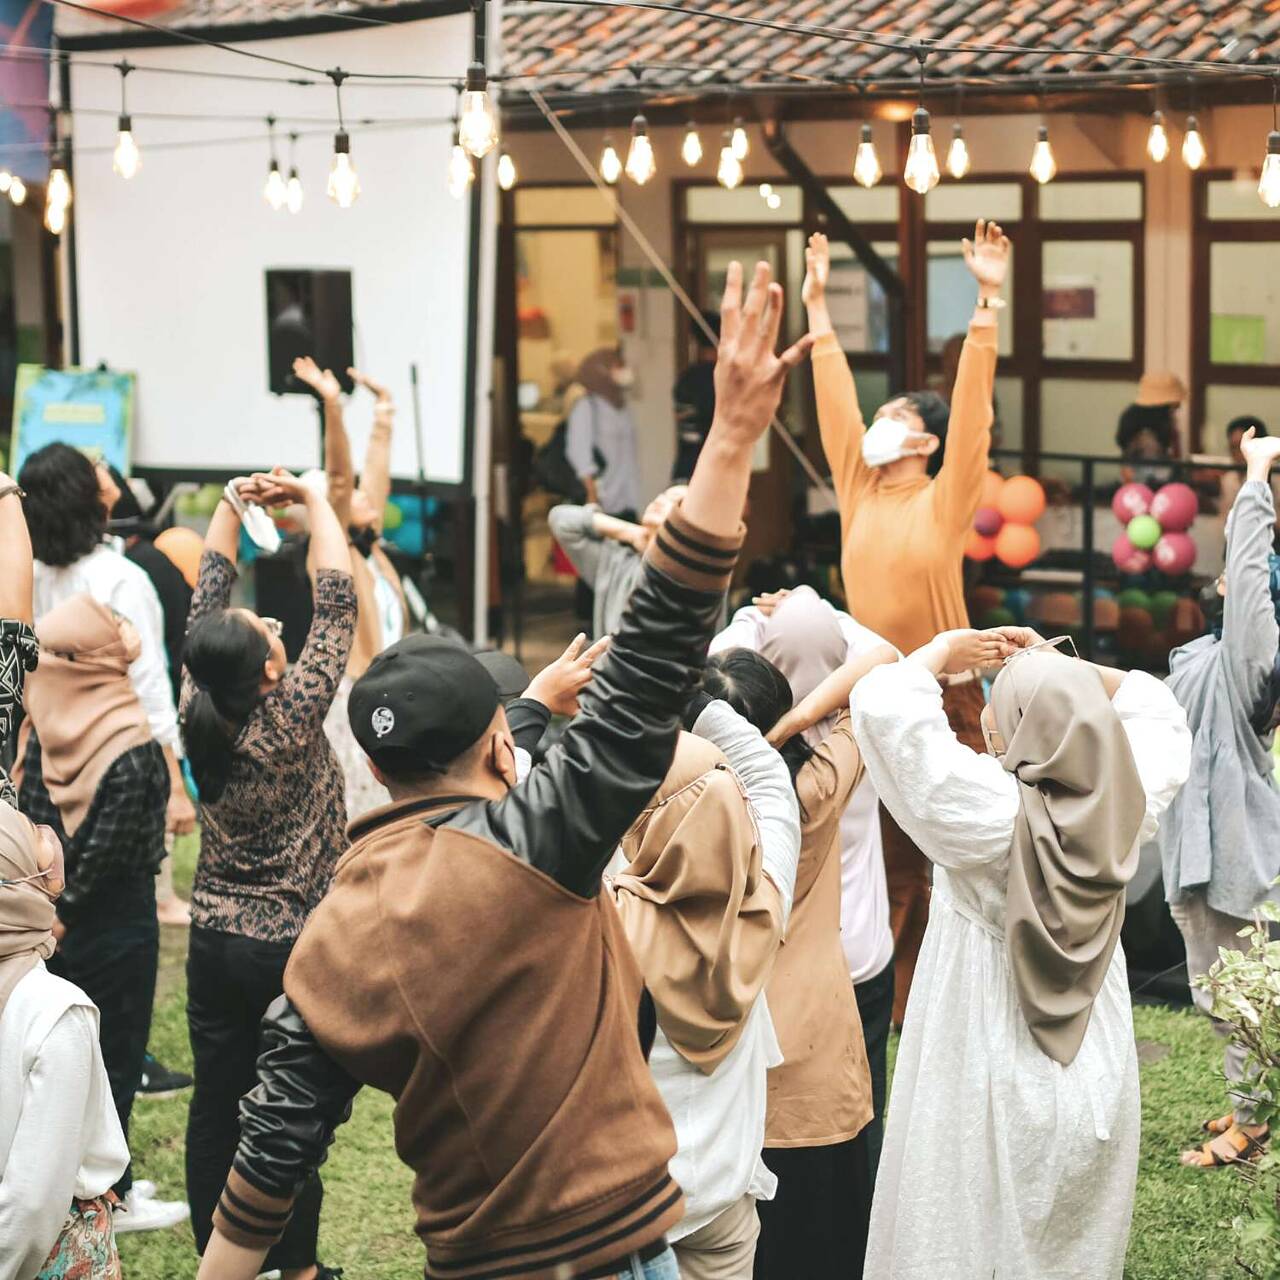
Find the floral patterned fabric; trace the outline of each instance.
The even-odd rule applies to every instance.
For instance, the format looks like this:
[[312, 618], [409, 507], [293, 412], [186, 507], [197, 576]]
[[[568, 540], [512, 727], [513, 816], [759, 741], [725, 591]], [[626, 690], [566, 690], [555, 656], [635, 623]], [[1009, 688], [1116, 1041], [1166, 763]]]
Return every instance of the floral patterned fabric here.
[[[23, 691], [26, 674], [35, 669], [38, 661], [38, 641], [34, 631], [29, 625], [12, 619], [0, 619], [0, 761], [4, 759], [17, 725], [18, 714], [23, 704]], [[16, 791], [8, 774], [0, 763], [0, 800], [17, 807]]]
[[91, 1200], [74, 1202], [51, 1254], [35, 1280], [121, 1280], [122, 1274], [114, 1236], [112, 1207], [106, 1196]]

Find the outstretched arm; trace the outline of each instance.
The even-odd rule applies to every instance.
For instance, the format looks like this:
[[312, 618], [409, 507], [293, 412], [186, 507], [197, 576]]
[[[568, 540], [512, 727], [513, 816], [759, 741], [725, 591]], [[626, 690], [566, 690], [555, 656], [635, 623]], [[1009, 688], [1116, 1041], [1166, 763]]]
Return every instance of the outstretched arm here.
[[978, 298], [960, 360], [953, 392], [944, 463], [936, 481], [936, 495], [943, 518], [957, 535], [968, 531], [978, 504], [983, 476], [988, 467], [993, 416], [993, 393], [997, 356], [997, 308], [1007, 271], [1010, 244], [999, 225], [978, 220], [973, 241], [963, 241], [964, 260], [978, 284]]
[[[293, 374], [317, 394], [323, 405], [325, 432], [324, 459], [328, 488], [328, 500], [335, 512], [342, 529], [346, 529], [350, 522], [351, 499], [354, 488], [354, 471], [349, 439], [346, 431], [341, 401], [341, 387], [335, 375], [329, 369], [321, 370], [310, 357], [302, 357], [294, 361]], [[309, 569], [317, 566], [309, 562]]]
[[394, 402], [388, 389], [357, 369], [349, 368], [349, 376], [359, 385], [366, 387], [375, 397], [374, 417], [360, 478], [360, 486], [375, 514], [373, 523], [376, 531], [381, 534], [384, 512], [391, 493], [390, 463], [392, 435], [395, 411]]
[[796, 735], [817, 724], [841, 709], [847, 709], [852, 692], [861, 679], [875, 667], [898, 661], [899, 654], [894, 646], [885, 643], [849, 659], [829, 675], [803, 699], [781, 718], [768, 735], [769, 743], [780, 746]]
[[[0, 618], [12, 619], [30, 626], [33, 622], [33, 558], [31, 544], [20, 497], [15, 487], [5, 496], [0, 498], [0, 548], [4, 549], [3, 571], [0, 575]], [[11, 477], [0, 471], [0, 492], [16, 484]]]

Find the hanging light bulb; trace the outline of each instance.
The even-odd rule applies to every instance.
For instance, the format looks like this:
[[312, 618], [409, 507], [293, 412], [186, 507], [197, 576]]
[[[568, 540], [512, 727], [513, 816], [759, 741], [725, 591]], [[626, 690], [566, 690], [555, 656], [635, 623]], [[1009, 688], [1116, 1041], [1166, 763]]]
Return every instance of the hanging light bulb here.
[[606, 135], [599, 167], [600, 174], [606, 183], [613, 185], [617, 183], [623, 171], [623, 165], [611, 137]]
[[286, 207], [289, 213], [296, 214], [301, 211], [304, 201], [304, 192], [297, 167], [292, 165], [286, 187]]
[[932, 137], [929, 111], [919, 106], [912, 116], [912, 133], [904, 173], [904, 180], [907, 186], [922, 196], [936, 186], [940, 178], [940, 173]]
[[693, 167], [699, 164], [703, 157], [703, 149], [700, 137], [693, 123], [691, 121], [687, 127], [681, 150], [682, 159], [687, 166]]
[[497, 166], [497, 178], [499, 185], [503, 191], [511, 191], [517, 183], [517, 171], [515, 163], [509, 153], [504, 151], [499, 158]]
[[1185, 164], [1192, 170], [1199, 170], [1204, 164], [1207, 158], [1207, 149], [1199, 129], [1196, 115], [1190, 114], [1187, 118], [1185, 135], [1183, 140], [1181, 152]]
[[745, 161], [748, 157], [750, 148], [748, 136], [742, 118], [735, 118], [731, 140], [731, 144], [734, 155], [739, 161]]
[[327, 193], [330, 199], [341, 208], [350, 208], [361, 193], [360, 182], [351, 158], [349, 136], [343, 128], [334, 135], [334, 148], [327, 186]]
[[1268, 133], [1267, 150], [1258, 187], [1259, 194], [1266, 206], [1273, 209], [1280, 206], [1280, 130], [1274, 129]]
[[861, 127], [860, 141], [856, 151], [853, 169], [853, 176], [858, 183], [865, 188], [872, 188], [882, 179], [883, 172], [873, 138], [872, 126], [865, 122]]
[[1146, 148], [1149, 158], [1156, 163], [1161, 163], [1168, 157], [1170, 150], [1170, 145], [1163, 112], [1157, 109], [1152, 113], [1150, 128], [1148, 134]]
[[141, 167], [140, 153], [132, 134], [130, 115], [123, 114], [119, 117], [117, 142], [113, 154], [113, 168], [116, 174], [127, 180], [133, 178]]
[[46, 189], [46, 204], [44, 214], [44, 225], [51, 235], [61, 235], [65, 228], [67, 215], [67, 205], [51, 200]]
[[487, 92], [487, 77], [483, 63], [474, 62], [468, 67], [459, 120], [459, 141], [468, 153], [478, 159], [484, 157], [497, 145], [499, 138], [498, 123]]
[[736, 189], [744, 181], [744, 172], [741, 160], [735, 153], [730, 132], [726, 130], [720, 154], [717, 176], [718, 183], [729, 190]]
[[626, 164], [626, 173], [638, 185], [645, 185], [656, 173], [656, 163], [651, 141], [647, 132], [647, 121], [641, 113], [632, 120], [631, 137]]
[[0, 194], [8, 194], [13, 179], [13, 175], [9, 170], [0, 168]]
[[20, 206], [25, 202], [27, 191], [24, 181], [18, 176], [14, 175], [11, 179], [8, 194], [13, 206]]
[[50, 171], [46, 186], [46, 207], [57, 205], [64, 210], [71, 205], [72, 192], [64, 161], [60, 152], [55, 152], [52, 158]]
[[273, 211], [278, 211], [284, 207], [287, 197], [287, 190], [285, 181], [277, 161], [273, 158], [270, 163], [268, 176], [264, 185], [263, 198]]
[[465, 195], [474, 181], [475, 175], [471, 157], [460, 143], [455, 132], [455, 139], [452, 147], [448, 169], [448, 188], [453, 198], [460, 199]]
[[771, 192], [766, 198], [767, 207], [772, 210], [776, 210], [780, 208], [782, 204], [782, 198], [777, 192]]
[[1039, 126], [1037, 140], [1035, 144], [1029, 170], [1032, 177], [1043, 186], [1054, 178], [1057, 172], [1057, 165], [1048, 134], [1048, 127], [1043, 124]]
[[961, 123], [957, 122], [953, 126], [952, 137], [947, 156], [947, 168], [951, 177], [958, 180], [963, 178], [970, 172], [971, 162]]

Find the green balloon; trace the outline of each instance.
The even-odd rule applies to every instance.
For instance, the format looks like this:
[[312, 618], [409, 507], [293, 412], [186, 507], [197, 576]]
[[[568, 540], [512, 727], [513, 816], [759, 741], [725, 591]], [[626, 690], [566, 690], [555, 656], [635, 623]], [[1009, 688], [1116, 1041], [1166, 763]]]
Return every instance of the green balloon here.
[[1009, 609], [1002, 607], [997, 607], [987, 610], [982, 616], [979, 623], [980, 627], [986, 629], [1016, 624], [1016, 619]]
[[1178, 603], [1177, 593], [1169, 590], [1161, 590], [1152, 595], [1150, 608], [1157, 627], [1164, 627], [1171, 617]]
[[1151, 550], [1161, 538], [1163, 532], [1161, 525], [1153, 516], [1147, 515], [1135, 516], [1129, 523], [1126, 532], [1129, 539], [1133, 546], [1142, 550]]
[[1121, 607], [1135, 607], [1145, 609], [1150, 609], [1152, 604], [1152, 597], [1145, 591], [1137, 587], [1124, 590], [1117, 597], [1117, 601]]
[[387, 532], [397, 529], [403, 524], [404, 516], [403, 510], [397, 503], [387, 502], [383, 516], [383, 527]]

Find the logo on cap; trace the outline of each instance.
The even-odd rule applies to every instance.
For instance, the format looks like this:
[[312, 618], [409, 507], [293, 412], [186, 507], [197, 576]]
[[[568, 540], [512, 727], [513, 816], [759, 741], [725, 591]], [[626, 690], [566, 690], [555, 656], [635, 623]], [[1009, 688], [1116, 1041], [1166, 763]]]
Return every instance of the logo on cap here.
[[373, 711], [371, 719], [371, 726], [379, 739], [392, 731], [395, 725], [395, 716], [391, 709], [385, 706], [380, 706]]

